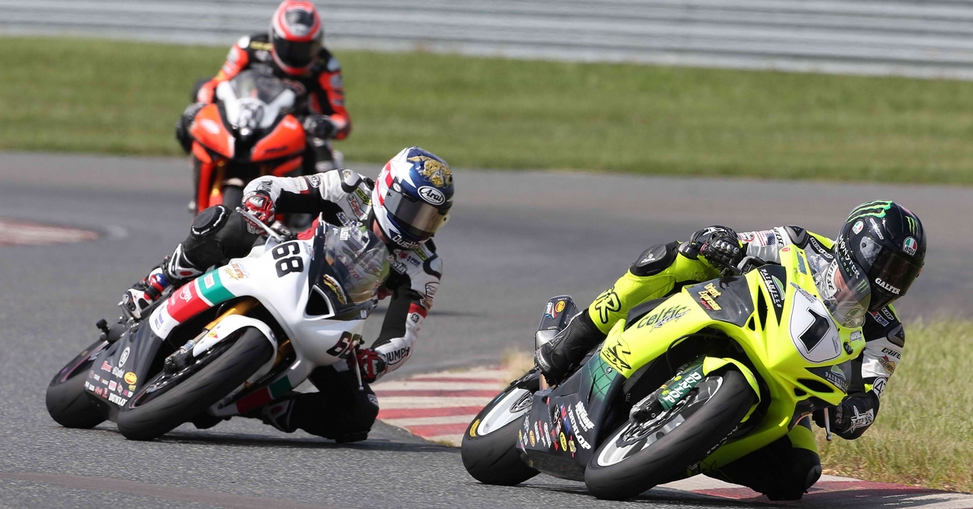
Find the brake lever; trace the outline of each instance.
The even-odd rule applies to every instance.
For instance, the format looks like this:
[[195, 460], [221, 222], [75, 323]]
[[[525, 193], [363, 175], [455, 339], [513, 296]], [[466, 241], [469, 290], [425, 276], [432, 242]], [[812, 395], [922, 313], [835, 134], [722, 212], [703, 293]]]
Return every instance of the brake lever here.
[[267, 225], [242, 207], [237, 207], [235, 210], [245, 217], [250, 220], [251, 223], [258, 225], [273, 239], [279, 243], [289, 240], [293, 234], [283, 224], [276, 220], [271, 226]]

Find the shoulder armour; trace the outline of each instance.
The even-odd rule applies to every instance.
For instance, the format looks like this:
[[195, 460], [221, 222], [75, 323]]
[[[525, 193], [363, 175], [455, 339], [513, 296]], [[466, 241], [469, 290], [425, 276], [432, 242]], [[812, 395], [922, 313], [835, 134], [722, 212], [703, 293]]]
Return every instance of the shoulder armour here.
[[360, 186], [363, 180], [360, 174], [353, 170], [349, 169], [333, 170], [334, 171], [340, 171], [341, 173], [342, 188], [345, 192], [350, 193], [352, 192]]
[[809, 236], [808, 235], [807, 230], [801, 227], [792, 225], [783, 227], [790, 238], [791, 242], [796, 245], [803, 248], [805, 246]]
[[273, 45], [270, 43], [269, 38], [266, 33], [261, 33], [249, 36], [249, 48], [258, 51], [270, 51], [273, 49]]

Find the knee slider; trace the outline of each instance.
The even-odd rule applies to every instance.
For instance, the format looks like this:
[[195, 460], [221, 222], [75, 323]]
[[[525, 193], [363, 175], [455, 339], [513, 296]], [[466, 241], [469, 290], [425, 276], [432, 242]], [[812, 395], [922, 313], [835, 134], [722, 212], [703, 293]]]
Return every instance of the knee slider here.
[[630, 268], [630, 272], [634, 275], [639, 276], [649, 276], [657, 274], [669, 267], [675, 260], [676, 255], [679, 242], [672, 242], [667, 244], [656, 245], [644, 251]]
[[194, 237], [208, 237], [219, 231], [226, 223], [231, 212], [229, 208], [223, 205], [218, 205], [207, 208], [201, 212], [194, 218], [191, 229], [191, 235]]

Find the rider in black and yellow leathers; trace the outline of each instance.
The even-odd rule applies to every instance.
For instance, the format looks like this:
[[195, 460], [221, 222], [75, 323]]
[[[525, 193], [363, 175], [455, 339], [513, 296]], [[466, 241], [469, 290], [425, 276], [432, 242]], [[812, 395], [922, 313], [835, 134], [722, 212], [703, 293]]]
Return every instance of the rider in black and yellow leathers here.
[[[696, 231], [687, 243], [673, 242], [648, 248], [615, 284], [600, 294], [586, 310], [581, 311], [557, 337], [536, 351], [534, 360], [549, 383], [556, 384], [569, 374], [586, 353], [603, 341], [611, 328], [638, 304], [670, 295], [687, 285], [716, 278], [724, 267], [735, 266], [747, 254], [771, 263], [779, 261], [778, 252], [783, 246], [794, 245], [804, 249], [824, 302], [849, 296], [851, 279], [859, 277], [855, 298], [862, 305], [850, 319], [855, 326], [861, 326], [867, 346], [856, 361], [858, 375], [842, 404], [829, 410], [830, 428], [845, 439], [856, 439], [874, 422], [887, 381], [900, 361], [904, 344], [904, 330], [890, 303], [904, 294], [921, 269], [925, 253], [926, 236], [916, 215], [891, 201], [868, 202], [854, 209], [835, 241], [796, 226], [776, 227], [768, 230], [739, 233], [719, 225]], [[753, 488], [774, 500], [797, 500], [821, 476], [821, 466], [808, 417], [785, 437], [708, 475]], [[814, 421], [823, 427], [825, 418], [822, 411], [814, 415]]]

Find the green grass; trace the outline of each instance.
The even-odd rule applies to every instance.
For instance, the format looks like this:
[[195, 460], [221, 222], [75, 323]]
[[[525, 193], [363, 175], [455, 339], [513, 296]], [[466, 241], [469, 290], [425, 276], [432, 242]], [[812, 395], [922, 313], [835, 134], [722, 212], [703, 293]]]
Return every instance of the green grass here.
[[[421, 53], [386, 54], [360, 51], [340, 51], [354, 133], [338, 145], [349, 161], [382, 162], [405, 145], [418, 144], [441, 155], [458, 167], [586, 169], [599, 171], [971, 184], [973, 179], [973, 83], [966, 82], [604, 64], [582, 64], [477, 58]], [[179, 155], [171, 127], [188, 101], [189, 89], [197, 78], [216, 74], [227, 48], [172, 46], [86, 39], [4, 38], [0, 58], [0, 149]]]
[[889, 381], [875, 424], [859, 440], [847, 441], [837, 438], [829, 444], [823, 439], [823, 431], [818, 431], [820, 453], [825, 472], [876, 481], [913, 484], [936, 488], [973, 492], [973, 379], [969, 367], [973, 361], [973, 322], [942, 319], [907, 324], [907, 341], [901, 364]]

